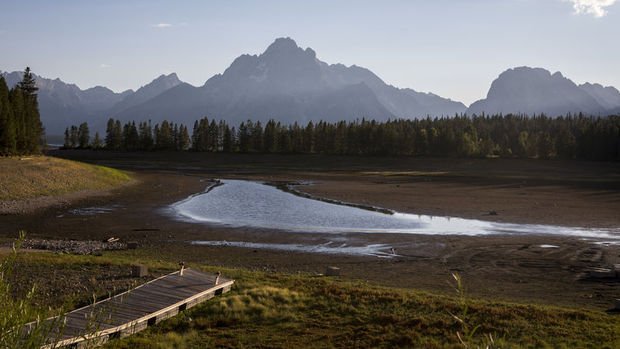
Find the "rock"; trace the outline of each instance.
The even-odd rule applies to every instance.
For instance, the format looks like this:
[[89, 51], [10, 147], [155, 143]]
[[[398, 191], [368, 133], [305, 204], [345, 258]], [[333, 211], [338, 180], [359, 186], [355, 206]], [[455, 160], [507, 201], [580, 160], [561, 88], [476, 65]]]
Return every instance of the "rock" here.
[[592, 268], [587, 272], [588, 277], [597, 279], [606, 278], [611, 278], [615, 277], [616, 274], [615, 270], [610, 269], [606, 268], [600, 268], [596, 267], [598, 268]]
[[327, 276], [340, 276], [340, 268], [332, 266], [328, 266], [326, 269], [325, 274]]
[[148, 275], [148, 269], [146, 266], [142, 265], [132, 265], [131, 269], [132, 271], [131, 273], [132, 277], [144, 277]]

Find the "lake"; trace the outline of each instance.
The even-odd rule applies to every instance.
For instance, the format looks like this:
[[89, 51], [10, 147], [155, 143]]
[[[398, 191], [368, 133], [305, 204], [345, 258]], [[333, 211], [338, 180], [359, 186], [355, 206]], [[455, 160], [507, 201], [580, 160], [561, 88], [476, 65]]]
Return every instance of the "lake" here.
[[305, 198], [263, 183], [251, 181], [226, 179], [206, 192], [195, 195], [174, 204], [170, 208], [176, 217], [192, 222], [237, 227], [247, 227], [303, 233], [373, 233], [452, 235], [466, 235], [471, 236], [497, 234], [547, 234], [588, 238], [603, 240], [620, 241], [620, 230], [544, 225], [502, 223], [460, 218], [419, 215], [396, 212], [390, 214], [354, 207]]

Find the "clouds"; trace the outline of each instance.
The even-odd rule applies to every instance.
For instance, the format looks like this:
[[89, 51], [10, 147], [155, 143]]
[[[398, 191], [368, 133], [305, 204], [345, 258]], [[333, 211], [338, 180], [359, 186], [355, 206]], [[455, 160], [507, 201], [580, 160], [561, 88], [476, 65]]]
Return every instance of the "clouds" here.
[[576, 14], [588, 14], [592, 15], [597, 18], [601, 18], [607, 14], [606, 8], [613, 5], [618, 0], [568, 0], [573, 3], [573, 7]]
[[186, 22], [174, 23], [161, 22], [163, 23], [159, 23], [151, 25], [151, 27], [159, 29], [165, 29], [175, 27], [183, 27], [188, 26], [188, 23]]
[[103, 63], [99, 65], [99, 68], [104, 69], [110, 68], [112, 66], [108, 64]]

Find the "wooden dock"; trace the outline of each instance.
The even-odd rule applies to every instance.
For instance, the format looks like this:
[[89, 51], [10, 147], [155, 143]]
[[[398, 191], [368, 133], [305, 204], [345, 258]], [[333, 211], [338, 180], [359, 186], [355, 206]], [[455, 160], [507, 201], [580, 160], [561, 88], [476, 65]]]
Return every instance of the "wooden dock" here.
[[176, 315], [181, 311], [188, 309], [217, 295], [230, 291], [234, 281], [222, 277], [218, 275], [205, 273], [191, 269], [185, 269], [182, 275], [177, 271], [146, 283], [131, 290], [82, 308], [69, 312], [56, 319], [59, 334], [55, 336], [50, 336], [50, 342], [56, 343], [47, 345], [42, 348], [56, 348], [63, 347], [78, 348], [102, 344], [112, 339], [125, 337], [145, 329], [163, 320]]

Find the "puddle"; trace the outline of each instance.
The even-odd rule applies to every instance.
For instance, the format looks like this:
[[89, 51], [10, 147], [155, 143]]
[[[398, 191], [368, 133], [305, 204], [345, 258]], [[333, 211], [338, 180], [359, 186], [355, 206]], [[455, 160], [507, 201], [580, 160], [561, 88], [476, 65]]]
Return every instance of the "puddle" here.
[[351, 255], [356, 256], [372, 256], [382, 258], [389, 258], [398, 257], [398, 255], [392, 252], [391, 246], [384, 244], [373, 244], [365, 246], [350, 246], [346, 244], [339, 244], [331, 242], [317, 245], [289, 244], [260, 243], [237, 241], [192, 241], [191, 244], [195, 245], [218, 246], [236, 247], [252, 249], [261, 249], [279, 251], [299, 252], [325, 254]]
[[[109, 205], [111, 206], [92, 207], [88, 207], [72, 209], [67, 212], [68, 214], [80, 216], [91, 216], [101, 214], [107, 214], [112, 212], [122, 207], [119, 205]], [[62, 217], [65, 215], [60, 215], [57, 217]]]

